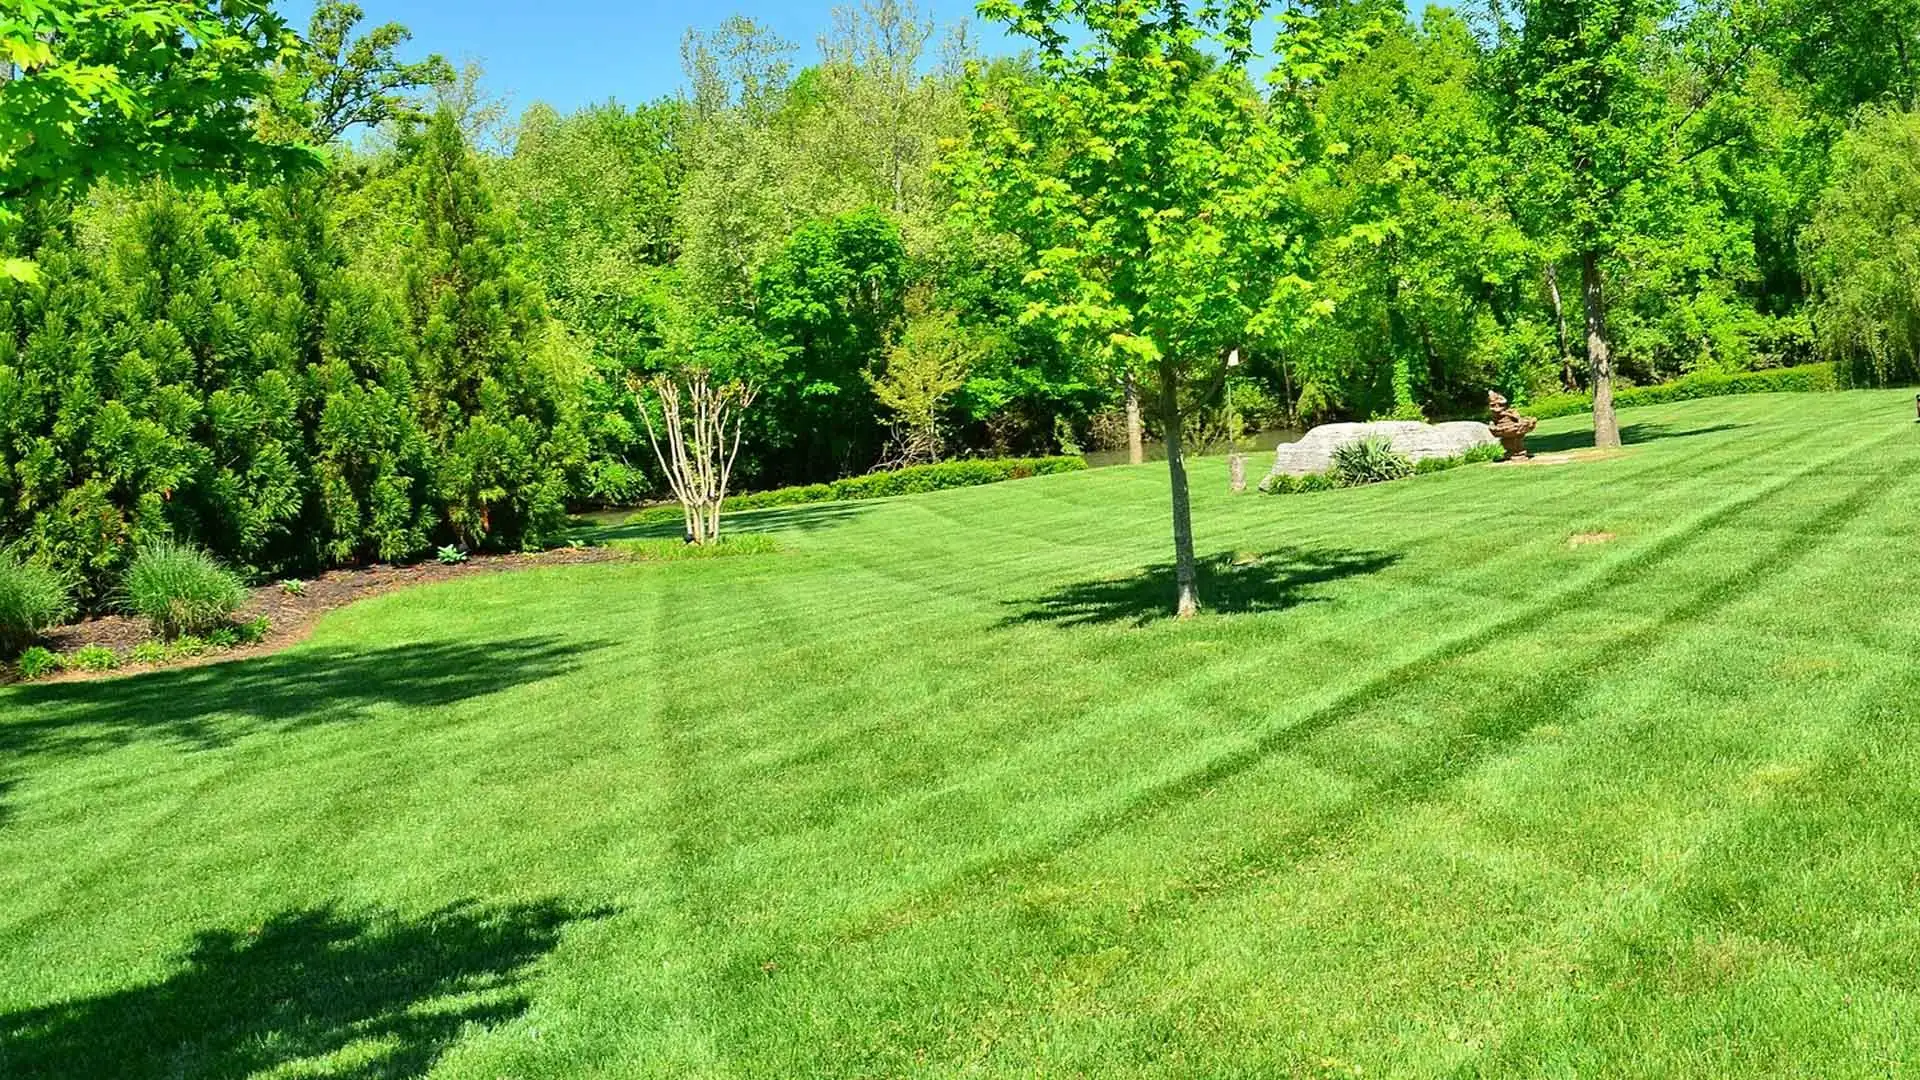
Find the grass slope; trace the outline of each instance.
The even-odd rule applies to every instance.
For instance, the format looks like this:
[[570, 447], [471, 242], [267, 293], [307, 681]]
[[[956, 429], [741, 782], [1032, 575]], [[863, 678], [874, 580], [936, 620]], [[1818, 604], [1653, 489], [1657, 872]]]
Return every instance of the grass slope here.
[[[1163, 468], [1116, 469], [872, 503], [770, 511], [736, 524], [781, 533], [779, 554], [710, 561], [568, 568], [480, 578], [379, 598], [330, 617], [307, 645], [269, 659], [99, 683], [18, 688], [0, 695], [0, 1075], [541, 1077], [950, 1075], [1887, 1076], [1920, 1068], [1920, 741], [1913, 737], [1920, 645], [1920, 440], [1903, 393], [1734, 397], [1627, 412], [1629, 451], [1614, 460], [1523, 468], [1476, 467], [1372, 489], [1229, 499], [1220, 462], [1198, 463], [1196, 517], [1214, 614], [1184, 626], [1164, 620], [1168, 583], [1138, 572], [1167, 558]], [[1579, 444], [1573, 417], [1543, 425], [1543, 444]]]

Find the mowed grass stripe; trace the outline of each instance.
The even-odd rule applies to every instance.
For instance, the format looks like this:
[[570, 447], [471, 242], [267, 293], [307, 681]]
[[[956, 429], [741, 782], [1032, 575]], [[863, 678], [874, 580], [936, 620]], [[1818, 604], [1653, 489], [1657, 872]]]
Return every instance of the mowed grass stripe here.
[[[709, 563], [546, 570], [395, 594], [335, 615], [305, 647], [205, 682], [158, 676], [0, 696], [0, 1071], [103, 1065], [107, 1031], [139, 1030], [121, 1071], [351, 1075], [409, 1056], [443, 1076], [1074, 1075], [1885, 1075], [1910, 1062], [1914, 917], [1902, 899], [1917, 867], [1915, 759], [1897, 702], [1917, 689], [1902, 656], [1920, 643], [1898, 595], [1917, 581], [1899, 541], [1913, 534], [1914, 429], [1898, 393], [1728, 399], [1629, 411], [1639, 443], [1610, 461], [1456, 471], [1375, 489], [1276, 498], [1227, 496], [1218, 459], [1194, 464], [1202, 552], [1272, 554], [1214, 591], [1254, 610], [1159, 622], [1128, 578], [1166, 561], [1164, 467], [1107, 470], [804, 513], [740, 514], [734, 527], [781, 531], [782, 554]], [[1273, 601], [1314, 552], [1370, 557]], [[385, 942], [432, 941], [432, 962], [407, 973], [386, 963]], [[318, 951], [276, 927], [337, 924], [348, 937]], [[206, 933], [235, 935], [233, 951], [189, 952]], [[1569, 548], [1584, 531], [1615, 532], [1611, 543]]]

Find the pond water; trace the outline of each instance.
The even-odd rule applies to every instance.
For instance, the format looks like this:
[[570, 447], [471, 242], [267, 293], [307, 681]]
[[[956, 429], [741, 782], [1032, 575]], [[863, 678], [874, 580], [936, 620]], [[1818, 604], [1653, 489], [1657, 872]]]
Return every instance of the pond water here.
[[[1274, 428], [1238, 438], [1235, 447], [1255, 458], [1281, 445], [1298, 441], [1306, 432], [1300, 429]], [[1090, 452], [1083, 455], [1089, 466], [1095, 468], [1128, 464], [1128, 450], [1123, 446], [1121, 449]], [[1150, 439], [1144, 446], [1147, 461], [1165, 460], [1164, 443]], [[1206, 455], [1225, 455], [1228, 449], [1223, 443], [1205, 448]]]

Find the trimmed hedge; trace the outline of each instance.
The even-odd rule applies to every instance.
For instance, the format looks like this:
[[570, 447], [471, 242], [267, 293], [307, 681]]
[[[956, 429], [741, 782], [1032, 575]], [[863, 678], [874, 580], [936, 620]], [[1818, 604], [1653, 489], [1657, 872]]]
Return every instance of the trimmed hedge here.
[[[1698, 373], [1656, 385], [1617, 388], [1615, 395], [1616, 408], [1634, 407], [1701, 398], [1744, 394], [1778, 392], [1827, 392], [1841, 389], [1835, 367], [1827, 362], [1790, 367], [1728, 373]], [[1553, 394], [1517, 407], [1519, 413], [1539, 419], [1549, 419], [1592, 411], [1591, 394]]]
[[[871, 499], [980, 485], [1035, 476], [1081, 471], [1088, 467], [1081, 457], [1059, 456], [1038, 458], [966, 459], [845, 478], [828, 483], [785, 488], [727, 497], [725, 508], [728, 512], [819, 503]], [[625, 520], [629, 526], [681, 521], [682, 509], [675, 504], [644, 509]]]

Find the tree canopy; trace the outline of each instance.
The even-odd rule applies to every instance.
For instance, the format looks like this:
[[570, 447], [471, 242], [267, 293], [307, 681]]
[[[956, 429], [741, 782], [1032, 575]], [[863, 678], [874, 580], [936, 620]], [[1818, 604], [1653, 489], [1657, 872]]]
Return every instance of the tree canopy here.
[[1920, 377], [1908, 239], [1918, 19], [1907, 0], [1681, 4], [1660, 0], [1529, 0], [1412, 12], [1393, 0], [1278, 8], [1253, 0], [1191, 5], [1155, 0], [990, 0], [981, 10], [1023, 45], [993, 58], [907, 0], [868, 0], [842, 11], [813, 51], [739, 16], [684, 38], [685, 90], [658, 100], [506, 113], [473, 63], [457, 71], [405, 29], [342, 0], [320, 4], [301, 36], [260, 0], [0, 3], [0, 254], [17, 280], [0, 281], [0, 521], [37, 559], [103, 582], [132, 539], [171, 532], [259, 570], [416, 555], [436, 544], [513, 547], [553, 537], [569, 509], [655, 499], [667, 491], [635, 386], [695, 373], [752, 386], [735, 486], [824, 482], [923, 457], [1123, 449], [1140, 424], [1168, 447], [1177, 610], [1197, 607], [1181, 453], [1252, 426], [1482, 415], [1486, 395], [1592, 394], [1604, 445], [1611, 387], [1833, 358], [1855, 383]]

